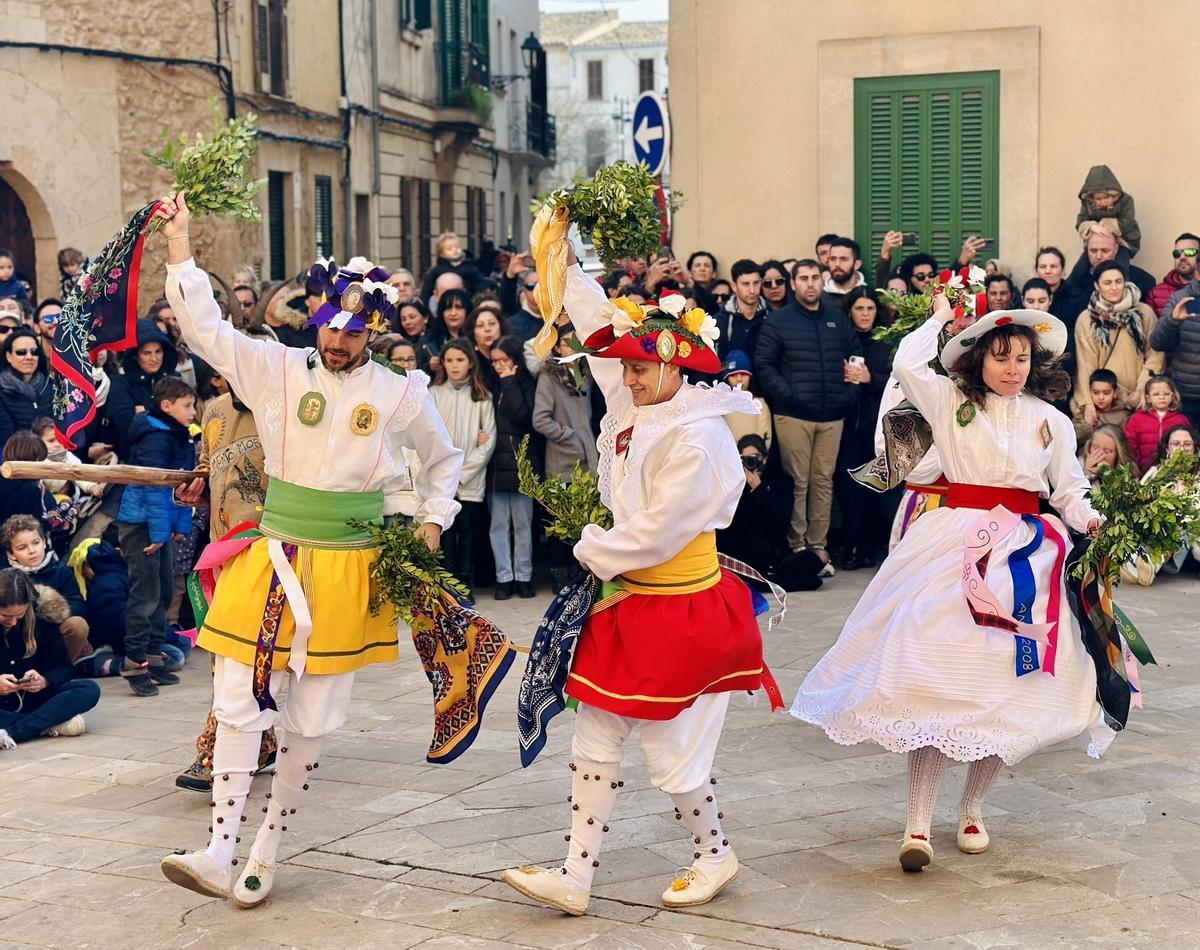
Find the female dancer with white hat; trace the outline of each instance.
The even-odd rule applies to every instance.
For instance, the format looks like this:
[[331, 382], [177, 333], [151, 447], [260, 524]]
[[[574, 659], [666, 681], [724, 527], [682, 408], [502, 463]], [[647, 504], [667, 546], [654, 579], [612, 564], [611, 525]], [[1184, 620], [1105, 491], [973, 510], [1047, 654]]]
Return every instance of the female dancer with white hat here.
[[[1096, 673], [1068, 610], [1062, 567], [1071, 545], [1063, 521], [1076, 531], [1095, 533], [1101, 521], [1087, 499], [1088, 483], [1078, 463], [1071, 420], [1036, 395], [1061, 380], [1053, 364], [1066, 345], [1066, 327], [1047, 313], [1024, 310], [995, 311], [948, 339], [939, 358], [951, 377], [939, 375], [929, 365], [938, 355], [939, 333], [952, 317], [945, 297], [938, 297], [931, 318], [901, 342], [893, 368], [905, 395], [929, 422], [949, 487], [944, 505], [917, 519], [871, 582], [835, 644], [807, 676], [791, 708], [794, 716], [821, 726], [840, 745], [868, 740], [909, 756], [908, 812], [900, 863], [905, 870], [918, 871], [933, 860], [929, 837], [936, 792], [947, 757], [971, 764], [959, 809], [958, 847], [975, 854], [989, 846], [980, 806], [1003, 764], [1014, 765], [1032, 752], [1076, 736], [1094, 757], [1102, 753], [1114, 736], [1097, 701]], [[1058, 515], [1040, 513], [1040, 499], [1047, 499]]]

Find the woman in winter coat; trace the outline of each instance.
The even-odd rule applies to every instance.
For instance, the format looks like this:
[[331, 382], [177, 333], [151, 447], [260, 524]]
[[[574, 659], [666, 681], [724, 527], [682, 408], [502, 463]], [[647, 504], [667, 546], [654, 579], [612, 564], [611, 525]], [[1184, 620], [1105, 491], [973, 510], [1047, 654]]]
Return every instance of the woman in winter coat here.
[[[522, 342], [515, 337], [507, 336], [499, 339], [490, 350], [491, 363], [496, 376], [493, 392], [498, 443], [492, 461], [489, 489], [491, 505], [490, 539], [496, 566], [496, 600], [508, 600], [514, 591], [523, 598], [532, 598], [532, 500], [518, 491], [517, 451], [523, 437], [534, 434], [532, 422], [536, 383], [525, 365]], [[540, 459], [539, 446], [531, 446], [530, 458]]]
[[1145, 385], [1151, 376], [1161, 374], [1164, 369], [1164, 355], [1150, 346], [1150, 337], [1157, 319], [1147, 305], [1140, 302], [1140, 292], [1136, 286], [1128, 282], [1123, 267], [1114, 260], [1097, 265], [1093, 274], [1094, 290], [1087, 309], [1081, 313], [1075, 325], [1076, 363], [1074, 382], [1074, 403], [1089, 426], [1097, 426], [1099, 412], [1090, 399], [1089, 381], [1094, 370], [1105, 368], [1115, 373], [1120, 387], [1128, 394], [1127, 409], [1141, 408]]
[[[545, 471], [549, 474], [557, 474], [570, 482], [576, 462], [586, 471], [595, 471], [598, 459], [597, 446], [591, 423], [591, 398], [592, 382], [586, 359], [563, 364], [551, 358], [543, 363], [537, 379], [532, 420], [533, 429], [545, 438]], [[551, 577], [556, 591], [566, 585], [578, 568], [569, 545], [556, 540], [551, 543]], [[572, 351], [561, 330], [556, 352], [559, 357], [569, 356]]]
[[137, 323], [137, 348], [126, 353], [123, 360], [123, 374], [113, 379], [107, 405], [107, 413], [123, 441], [128, 439], [130, 428], [138, 411], [148, 411], [155, 406], [152, 394], [155, 385], [162, 377], [176, 375], [178, 353], [170, 336], [159, 328], [153, 320], [139, 319]]
[[496, 420], [491, 394], [483, 380], [475, 350], [465, 338], [448, 342], [440, 353], [440, 368], [429, 392], [445, 423], [455, 447], [464, 452], [463, 468], [456, 497], [463, 509], [442, 537], [442, 548], [445, 553], [447, 568], [472, 592], [469, 599], [473, 602], [473, 559], [474, 543], [473, 525], [485, 495], [487, 468], [496, 446]]
[[75, 736], [87, 731], [82, 714], [96, 706], [101, 691], [94, 682], [72, 679], [72, 672], [57, 625], [43, 616], [43, 600], [26, 574], [11, 568], [0, 571], [0, 750], [11, 749], [22, 743], [40, 736]]
[[3, 358], [0, 362], [0, 446], [17, 430], [29, 429], [35, 418], [51, 414], [52, 389], [46, 357], [40, 347], [37, 335], [31, 328], [21, 327], [7, 336], [2, 350]]

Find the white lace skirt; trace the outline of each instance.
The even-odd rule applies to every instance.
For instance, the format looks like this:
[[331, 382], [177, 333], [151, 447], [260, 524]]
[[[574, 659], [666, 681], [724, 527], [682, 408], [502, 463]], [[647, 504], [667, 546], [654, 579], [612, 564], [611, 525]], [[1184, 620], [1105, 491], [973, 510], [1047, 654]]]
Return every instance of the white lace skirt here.
[[[836, 643], [808, 674], [791, 708], [793, 716], [822, 727], [836, 743], [850, 745], [869, 740], [898, 753], [933, 745], [955, 760], [967, 762], [998, 754], [1009, 766], [1038, 750], [1068, 739], [1084, 746], [1088, 754], [1098, 758], [1116, 735], [1105, 725], [1096, 696], [1096, 675], [1068, 606], [1062, 579], [1057, 578], [1060, 623], [1054, 676], [1040, 669], [1017, 678], [1015, 638], [1008, 632], [975, 624], [963, 592], [964, 540], [985, 514], [977, 510], [940, 508], [920, 516], [882, 566], [847, 621]], [[1012, 609], [1014, 590], [1007, 557], [1034, 539], [1034, 530], [1023, 522], [993, 548], [985, 579], [1006, 609]], [[1058, 550], [1048, 535], [1027, 560], [1038, 590], [1031, 615], [1034, 622], [1048, 622], [1051, 580]], [[1047, 519], [1069, 545], [1064, 526], [1051, 515]]]

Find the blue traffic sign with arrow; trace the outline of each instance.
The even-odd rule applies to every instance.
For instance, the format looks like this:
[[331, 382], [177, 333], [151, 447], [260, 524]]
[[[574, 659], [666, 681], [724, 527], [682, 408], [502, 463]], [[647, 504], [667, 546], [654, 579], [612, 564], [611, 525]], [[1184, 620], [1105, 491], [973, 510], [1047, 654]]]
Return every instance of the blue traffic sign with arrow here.
[[647, 164], [651, 175], [658, 176], [662, 172], [669, 154], [670, 134], [669, 120], [665, 103], [654, 91], [646, 91], [639, 97], [633, 113], [632, 130], [635, 157], [638, 161]]

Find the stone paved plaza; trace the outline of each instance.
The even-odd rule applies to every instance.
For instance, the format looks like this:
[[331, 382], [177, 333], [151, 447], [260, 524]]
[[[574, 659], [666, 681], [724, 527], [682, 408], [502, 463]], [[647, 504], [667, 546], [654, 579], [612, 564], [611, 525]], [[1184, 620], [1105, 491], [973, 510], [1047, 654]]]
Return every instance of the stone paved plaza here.
[[[0, 945], [105, 948], [434, 947], [644, 948], [763, 947], [1194, 948], [1200, 945], [1200, 666], [1193, 643], [1199, 581], [1193, 576], [1166, 579], [1150, 590], [1122, 589], [1121, 602], [1147, 635], [1162, 665], [1142, 672], [1148, 705], [1100, 763], [1071, 750], [1042, 753], [1003, 773], [989, 800], [990, 852], [966, 857], [954, 848], [955, 806], [965, 768], [948, 769], [934, 830], [935, 864], [921, 875], [904, 875], [895, 861], [904, 818], [905, 760], [871, 746], [837, 747], [818, 730], [735, 696], [717, 761], [718, 791], [743, 874], [725, 896], [692, 912], [667, 912], [657, 897], [693, 850], [665, 795], [650, 787], [635, 744], [601, 860], [589, 916], [573, 919], [530, 905], [496, 879], [505, 867], [560, 860], [567, 817], [569, 713], [556, 720], [546, 754], [528, 771], [518, 767], [513, 709], [520, 659], [496, 697], [475, 748], [449, 768], [423, 761], [431, 729], [429, 688], [409, 646], [399, 664], [359, 674], [350, 721], [327, 744], [308, 800], [286, 837], [274, 898], [251, 912], [177, 888], [162, 879], [157, 865], [164, 852], [205, 843], [209, 796], [177, 790], [172, 779], [187, 763], [210, 696], [206, 661], [195, 655], [180, 684], [151, 699], [134, 698], [121, 681], [107, 681], [87, 737], [38, 741], [0, 755]], [[769, 635], [768, 656], [787, 701], [836, 633], [867, 579], [861, 573], [837, 577], [824, 591], [793, 596], [788, 621]], [[524, 644], [544, 600], [494, 603], [485, 592], [481, 606]], [[258, 778], [251, 796], [242, 853], [249, 847], [269, 778]]]

